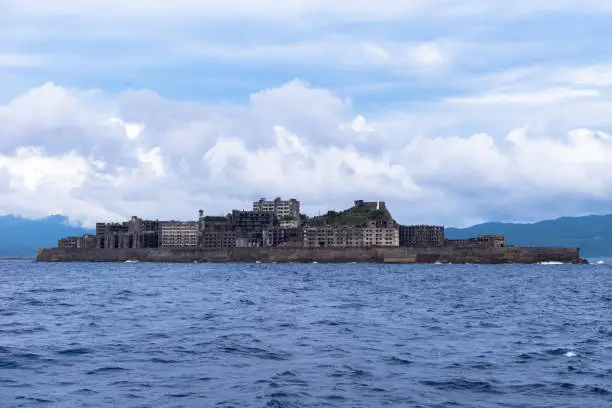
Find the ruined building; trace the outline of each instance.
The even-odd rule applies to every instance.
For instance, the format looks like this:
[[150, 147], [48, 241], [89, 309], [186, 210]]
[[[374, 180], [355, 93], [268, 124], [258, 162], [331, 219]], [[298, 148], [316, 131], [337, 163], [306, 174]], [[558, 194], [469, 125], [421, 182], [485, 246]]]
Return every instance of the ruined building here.
[[264, 246], [264, 230], [278, 226], [278, 220], [276, 216], [273, 212], [259, 211], [244, 211], [234, 210], [229, 217], [229, 221], [236, 233], [236, 247], [260, 247]]
[[215, 248], [232, 248], [236, 246], [236, 233], [230, 222], [229, 217], [219, 216], [204, 216], [204, 211], [200, 210], [199, 214], [200, 232], [200, 242], [199, 246], [206, 249]]
[[286, 220], [299, 220], [300, 208], [300, 202], [294, 198], [287, 200], [282, 200], [279, 196], [273, 200], [269, 201], [264, 198], [262, 198], [258, 201], [253, 202], [253, 212], [269, 212], [274, 213], [279, 220], [285, 219]]
[[504, 247], [507, 245], [505, 237], [501, 235], [480, 235], [474, 238], [462, 239], [449, 239], [445, 241], [445, 245], [452, 246], [458, 248], [497, 248]]
[[303, 232], [304, 246], [309, 247], [394, 247], [399, 246], [399, 229], [396, 227], [382, 227], [376, 226], [375, 222], [370, 222], [365, 227], [357, 226], [324, 226], [306, 227]]
[[444, 227], [440, 226], [420, 225], [413, 225], [409, 226], [399, 226], [399, 245], [407, 247], [439, 247], [444, 245]]
[[86, 235], [79, 237], [69, 237], [60, 239], [57, 244], [58, 248], [96, 248], [97, 243], [95, 235]]
[[58, 240], [58, 248], [103, 248], [108, 249], [131, 248], [199, 248], [208, 249], [244, 247], [307, 247], [311, 248], [376, 247], [413, 247], [432, 248], [446, 246], [458, 248], [497, 248], [506, 246], [505, 237], [495, 235], [484, 235], [468, 239], [445, 240], [444, 227], [428, 225], [400, 226], [392, 217], [384, 201], [371, 201], [355, 200], [353, 206], [343, 211], [328, 211], [325, 215], [300, 220], [300, 203], [297, 199], [283, 200], [277, 198], [271, 201], [262, 199], [253, 203], [253, 211], [234, 210], [226, 216], [204, 216], [204, 211], [200, 209], [198, 221], [174, 221], [144, 220], [134, 216], [128, 222], [116, 223], [97, 223], [95, 236], [69, 237]]
[[160, 238], [159, 247], [165, 248], [197, 247], [199, 242], [199, 223], [196, 221], [164, 221], [160, 223]]
[[134, 248], [135, 241], [134, 236], [129, 233], [130, 227], [128, 222], [121, 223], [96, 223], [96, 230], [97, 248], [112, 248], [116, 249], [121, 248]]

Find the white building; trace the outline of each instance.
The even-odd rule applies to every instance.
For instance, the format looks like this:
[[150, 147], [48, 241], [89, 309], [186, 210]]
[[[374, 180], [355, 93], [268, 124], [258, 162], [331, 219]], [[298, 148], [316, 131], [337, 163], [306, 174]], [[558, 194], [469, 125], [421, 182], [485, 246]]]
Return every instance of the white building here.
[[160, 222], [160, 247], [165, 248], [198, 247], [199, 225], [198, 221], [189, 221], [185, 222], [177, 221], [166, 221], [164, 222]]

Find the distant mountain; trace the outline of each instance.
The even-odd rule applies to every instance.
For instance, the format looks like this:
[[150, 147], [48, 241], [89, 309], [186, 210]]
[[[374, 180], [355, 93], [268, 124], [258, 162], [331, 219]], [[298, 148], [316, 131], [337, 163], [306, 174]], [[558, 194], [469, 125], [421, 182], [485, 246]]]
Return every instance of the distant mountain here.
[[[575, 246], [581, 248], [581, 255], [586, 258], [603, 257], [612, 257], [612, 214], [600, 216], [566, 217], [529, 224], [503, 223], [485, 223], [462, 229], [450, 228], [445, 229], [447, 238], [467, 238], [482, 234], [496, 234], [505, 235], [509, 244], [520, 246]], [[31, 220], [15, 216], [0, 216], [0, 257], [36, 256], [36, 248], [41, 248], [55, 246], [59, 238], [70, 236], [76, 236], [95, 232], [82, 227], [69, 225], [66, 217], [58, 215], [36, 220]]]
[[0, 216], [0, 257], [35, 257], [37, 248], [41, 248], [55, 246], [59, 238], [67, 236], [82, 235], [88, 233], [92, 233], [92, 231], [81, 227], [69, 225], [66, 217], [59, 215], [50, 216], [46, 218], [34, 220], [27, 219], [17, 216], [10, 215], [6, 216]]
[[504, 235], [509, 244], [520, 246], [566, 246], [579, 247], [581, 255], [586, 258], [601, 257], [612, 257], [612, 214], [608, 215], [596, 215], [577, 217], [565, 217], [528, 224], [506, 223], [485, 223], [462, 229], [452, 228], [445, 228], [446, 238], [465, 238], [483, 234], [497, 234]]

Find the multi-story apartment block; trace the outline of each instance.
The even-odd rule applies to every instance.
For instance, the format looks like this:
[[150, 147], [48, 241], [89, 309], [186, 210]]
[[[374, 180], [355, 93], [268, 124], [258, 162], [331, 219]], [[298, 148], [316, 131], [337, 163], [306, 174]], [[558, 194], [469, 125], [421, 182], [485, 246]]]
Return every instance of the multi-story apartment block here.
[[350, 226], [341, 226], [333, 228], [333, 241], [335, 247], [360, 247], [364, 245], [364, 229]]
[[130, 222], [124, 222], [122, 223], [96, 223], [96, 238], [97, 242], [96, 246], [99, 248], [115, 249], [120, 248], [133, 248], [135, 244], [134, 234], [130, 234]]
[[375, 222], [371, 220], [363, 230], [364, 240], [364, 246], [372, 246], [399, 247], [399, 227], [378, 227]]
[[96, 248], [96, 235], [85, 235], [78, 237], [71, 237], [63, 238], [58, 241], [58, 248]]
[[236, 247], [259, 247], [264, 246], [264, 242], [263, 234], [264, 230], [278, 226], [278, 220], [273, 212], [259, 211], [246, 211], [234, 210], [229, 217], [230, 224], [236, 232]]
[[206, 227], [201, 233], [200, 247], [205, 248], [231, 248], [236, 247], [236, 232], [227, 226], [225, 225], [212, 225]]
[[195, 221], [164, 221], [160, 223], [160, 247], [165, 248], [198, 247], [199, 239], [199, 222]]
[[399, 226], [399, 236], [400, 246], [415, 247], [436, 247], [444, 245], [444, 227], [440, 226], [420, 225], [413, 225], [409, 226]]
[[287, 200], [282, 200], [279, 196], [273, 200], [269, 201], [262, 197], [259, 201], [253, 202], [253, 211], [262, 212], [270, 212], [275, 214], [278, 219], [291, 218], [295, 220], [299, 220], [300, 208], [300, 202], [294, 198]]
[[263, 246], [269, 247], [273, 247], [280, 246], [289, 242], [290, 240], [294, 245], [298, 238], [298, 229], [287, 229], [280, 227], [271, 227], [263, 230]]
[[399, 246], [399, 232], [397, 227], [378, 227], [373, 223], [365, 227], [347, 226], [340, 226], [336, 227], [330, 226], [310, 227], [304, 228], [304, 246], [309, 247], [358, 247], [381, 246]]
[[336, 246], [334, 239], [334, 228], [330, 226], [322, 226], [318, 227], [307, 227], [303, 230], [304, 240], [304, 246], [313, 248], [318, 247], [332, 247]]
[[128, 222], [118, 223], [96, 223], [96, 248], [157, 248], [159, 245], [159, 221], [155, 221], [143, 220], [135, 216]]

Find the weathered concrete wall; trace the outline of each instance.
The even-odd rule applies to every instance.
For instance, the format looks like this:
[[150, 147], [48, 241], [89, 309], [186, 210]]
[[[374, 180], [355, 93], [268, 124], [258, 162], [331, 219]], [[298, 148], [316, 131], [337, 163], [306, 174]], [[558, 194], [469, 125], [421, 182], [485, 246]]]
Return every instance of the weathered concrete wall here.
[[172, 248], [104, 249], [54, 248], [39, 250], [37, 258], [38, 262], [122, 262], [129, 261], [152, 262], [306, 262], [381, 262], [408, 263], [484, 263], [488, 264], [507, 263], [529, 263], [550, 262], [581, 263], [578, 248], [521, 248], [517, 247], [495, 248], [455, 248], [451, 247], [429, 248], [409, 248], [403, 247], [385, 248], [289, 248], [272, 247], [268, 248], [195, 249], [176, 249]]

